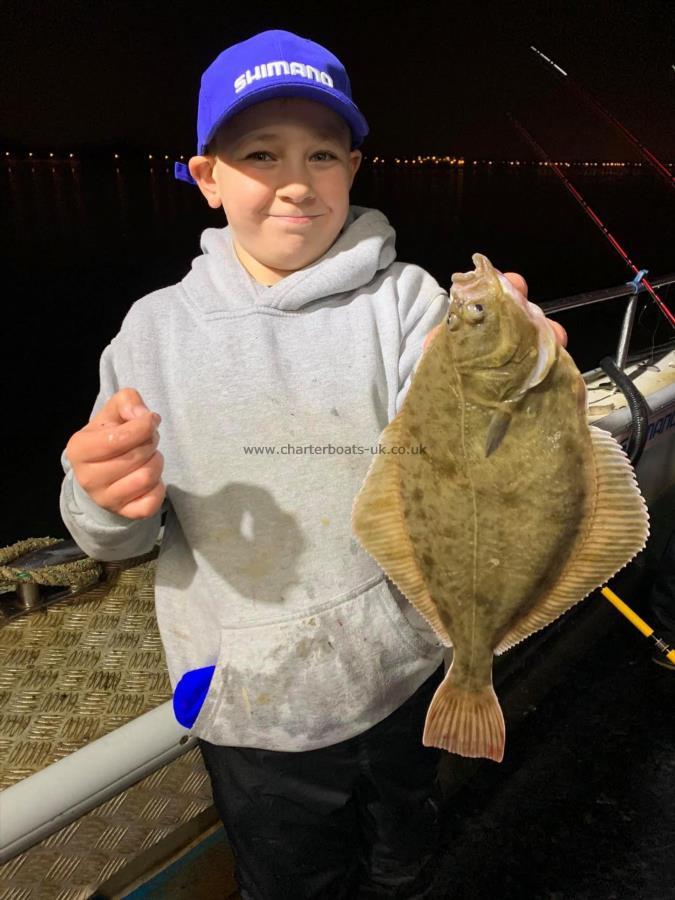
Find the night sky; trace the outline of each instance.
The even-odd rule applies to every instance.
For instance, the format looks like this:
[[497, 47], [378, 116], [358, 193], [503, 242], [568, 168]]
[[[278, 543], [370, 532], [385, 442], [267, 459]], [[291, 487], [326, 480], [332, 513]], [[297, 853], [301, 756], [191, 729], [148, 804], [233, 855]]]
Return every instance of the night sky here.
[[355, 99], [372, 129], [362, 149], [367, 154], [449, 153], [492, 158], [533, 158], [533, 154], [504, 116], [509, 108], [555, 159], [640, 159], [638, 153], [603, 120], [583, 107], [535, 58], [528, 45], [536, 45], [588, 88], [660, 158], [675, 162], [675, 3], [664, 0], [612, 0], [469, 3], [288, 3], [239, 0], [224, 2], [89, 2], [12, 2], [2, 4], [0, 148], [63, 152], [98, 147], [138, 148], [174, 156], [195, 154], [197, 95], [201, 73], [225, 47], [268, 28], [285, 28], [326, 45], [343, 61], [350, 76]]

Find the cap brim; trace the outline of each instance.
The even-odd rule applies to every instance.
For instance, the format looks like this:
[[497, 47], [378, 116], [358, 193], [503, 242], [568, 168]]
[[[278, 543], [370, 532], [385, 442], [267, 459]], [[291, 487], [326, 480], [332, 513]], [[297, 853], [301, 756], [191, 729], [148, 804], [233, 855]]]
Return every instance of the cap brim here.
[[352, 134], [352, 149], [361, 145], [369, 131], [368, 125], [363, 115], [353, 102], [347, 98], [336, 97], [327, 87], [316, 83], [303, 81], [298, 83], [285, 82], [277, 84], [265, 85], [249, 92], [229, 107], [226, 113], [213, 125], [200, 149], [200, 153], [204, 152], [208, 143], [220, 127], [227, 121], [240, 112], [260, 102], [279, 97], [300, 97], [317, 101], [329, 107], [346, 121]]

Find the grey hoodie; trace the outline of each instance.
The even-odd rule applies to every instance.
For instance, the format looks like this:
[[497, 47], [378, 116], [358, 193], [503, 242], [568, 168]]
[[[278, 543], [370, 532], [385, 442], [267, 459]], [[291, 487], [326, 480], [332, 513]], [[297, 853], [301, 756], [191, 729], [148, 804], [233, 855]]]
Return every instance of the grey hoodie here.
[[[159, 429], [167, 516], [157, 564], [155, 591], [157, 616], [173, 687], [188, 670], [217, 666], [192, 732], [211, 743], [289, 751], [314, 749], [339, 742], [367, 730], [403, 703], [440, 664], [444, 651], [435, 634], [350, 533], [352, 502], [366, 475], [381, 431], [399, 410], [427, 333], [447, 315], [448, 296], [430, 275], [415, 265], [395, 262], [395, 232], [380, 211], [352, 206], [338, 239], [320, 259], [269, 287], [257, 285], [235, 256], [230, 228], [207, 228], [201, 235], [201, 252], [182, 282], [151, 293], [133, 304], [100, 360], [100, 390], [92, 411], [92, 418], [116, 390], [133, 386], [162, 419]], [[149, 552], [159, 535], [161, 511], [148, 520], [132, 520], [100, 508], [76, 482], [64, 451], [60, 508], [64, 523], [78, 545], [94, 559], [113, 560]]]

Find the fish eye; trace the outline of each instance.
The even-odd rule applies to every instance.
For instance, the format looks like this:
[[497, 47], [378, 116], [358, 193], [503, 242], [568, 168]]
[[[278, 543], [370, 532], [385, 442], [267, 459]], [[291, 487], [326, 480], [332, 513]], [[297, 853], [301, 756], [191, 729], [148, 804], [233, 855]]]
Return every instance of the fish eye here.
[[468, 321], [473, 322], [478, 322], [482, 321], [485, 315], [485, 310], [482, 304], [473, 302], [469, 302], [464, 305], [465, 316]]

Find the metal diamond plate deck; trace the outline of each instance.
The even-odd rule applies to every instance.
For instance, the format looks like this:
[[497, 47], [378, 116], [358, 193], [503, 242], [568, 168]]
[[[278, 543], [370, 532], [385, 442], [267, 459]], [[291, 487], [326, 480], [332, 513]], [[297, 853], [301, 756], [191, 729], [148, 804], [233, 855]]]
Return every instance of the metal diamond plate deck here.
[[[85, 592], [8, 622], [0, 630], [0, 790], [29, 776], [171, 698], [171, 689], [154, 611], [155, 553], [109, 565], [106, 580]], [[0, 867], [0, 897], [5, 900], [77, 900], [88, 897], [113, 874], [213, 804], [210, 783], [197, 747]]]
[[154, 583], [156, 559], [130, 561], [131, 568], [115, 568], [105, 581], [74, 598], [61, 600], [44, 609], [15, 619], [0, 628], [0, 790], [17, 782], [171, 698], [171, 690], [154, 610]]
[[203, 765], [199, 750], [195, 747], [171, 763], [100, 806], [0, 867], [0, 899], [5, 900], [86, 900], [106, 879], [182, 825], [213, 804], [209, 779]]

